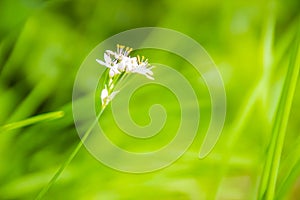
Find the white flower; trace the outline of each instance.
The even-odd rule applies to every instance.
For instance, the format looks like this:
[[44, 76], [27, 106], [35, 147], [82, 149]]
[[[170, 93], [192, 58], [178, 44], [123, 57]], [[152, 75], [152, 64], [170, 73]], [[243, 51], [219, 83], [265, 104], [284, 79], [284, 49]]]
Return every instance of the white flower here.
[[118, 65], [117, 60], [112, 59], [111, 56], [113, 55], [111, 51], [107, 50], [104, 54], [104, 62], [98, 59], [96, 59], [97, 62], [102, 65], [105, 66], [110, 69], [109, 73], [110, 77], [112, 77], [117, 74], [120, 74], [120, 71], [118, 69]]
[[104, 83], [104, 87], [101, 92], [102, 107], [105, 108], [109, 103], [116, 95], [120, 91], [113, 91], [116, 84], [122, 79], [124, 75], [135, 73], [143, 75], [152, 80], [154, 79], [152, 69], [153, 67], [148, 64], [148, 60], [143, 57], [141, 60], [139, 56], [134, 57], [130, 57], [129, 55], [133, 48], [126, 47], [121, 45], [117, 45], [117, 50], [118, 51], [114, 52], [110, 50], [106, 50], [104, 54], [104, 61], [97, 59], [96, 60], [99, 64], [104, 66], [109, 69], [109, 79]]
[[98, 59], [95, 60], [100, 64], [109, 68], [113, 65], [115, 64], [112, 60], [110, 55], [112, 55], [107, 51], [105, 51], [104, 56], [104, 62]]
[[148, 60], [144, 58], [144, 57], [143, 55], [141, 59], [140, 56], [137, 56], [137, 61], [138, 65], [134, 67], [133, 68], [131, 71], [133, 73], [137, 73], [143, 75], [144, 75], [149, 79], [154, 80], [153, 75], [153, 74], [152, 70], [153, 66], [151, 66], [148, 64]]
[[110, 69], [109, 72], [109, 76], [112, 78], [124, 72], [129, 74], [130, 73], [136, 73], [144, 75], [148, 78], [152, 80], [154, 79], [152, 75], [153, 75], [152, 68], [148, 63], [147, 58], [145, 61], [143, 56], [141, 60], [139, 56], [135, 57], [130, 57], [129, 55], [133, 48], [129, 48], [121, 45], [117, 45], [117, 51], [115, 52], [108, 50], [105, 51], [104, 56], [104, 62], [98, 59], [95, 60], [101, 65], [105, 66]]
[[144, 75], [149, 79], [154, 80], [153, 73], [151, 70], [153, 67], [148, 67], [148, 64], [146, 63], [142, 63], [140, 64], [135, 68], [134, 68], [130, 71], [133, 73], [137, 73], [143, 75]]
[[115, 91], [110, 94], [109, 93], [108, 89], [107, 91], [107, 86], [106, 84], [104, 88], [101, 92], [101, 96], [102, 106], [105, 107], [106, 107], [111, 100], [117, 95], [119, 91]]
[[137, 58], [135, 57], [129, 58], [131, 57], [124, 57], [122, 61], [121, 62], [123, 66], [125, 66], [124, 70], [128, 73], [132, 73], [132, 70], [137, 67], [138, 67], [138, 65]]

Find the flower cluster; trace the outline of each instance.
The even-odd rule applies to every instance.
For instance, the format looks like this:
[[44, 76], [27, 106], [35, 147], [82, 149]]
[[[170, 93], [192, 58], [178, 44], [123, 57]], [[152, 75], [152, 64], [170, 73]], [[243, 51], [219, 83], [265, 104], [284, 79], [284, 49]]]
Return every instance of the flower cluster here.
[[116, 84], [119, 81], [126, 75], [129, 74], [134, 73], [143, 75], [152, 80], [154, 79], [152, 70], [153, 66], [148, 63], [148, 59], [146, 59], [142, 56], [130, 57], [129, 55], [133, 48], [126, 47], [122, 45], [117, 45], [117, 50], [118, 51], [114, 52], [110, 50], [106, 50], [104, 54], [104, 61], [97, 59], [96, 60], [99, 64], [105, 66], [109, 70], [108, 73], [109, 77], [105, 83], [104, 82], [104, 87], [101, 92], [102, 108], [106, 107], [108, 104], [115, 96], [119, 91], [113, 91]]
[[145, 57], [140, 58], [140, 56], [134, 57], [130, 57], [129, 55], [133, 48], [129, 48], [121, 45], [117, 45], [117, 51], [115, 52], [108, 50], [105, 51], [104, 56], [104, 61], [97, 59], [96, 60], [98, 63], [109, 68], [109, 77], [113, 77], [122, 73], [122, 72], [131, 73], [136, 73], [144, 75], [148, 78], [153, 80], [154, 78], [152, 77], [153, 73], [151, 70], [152, 68], [153, 67], [148, 64], [148, 60], [143, 58]]

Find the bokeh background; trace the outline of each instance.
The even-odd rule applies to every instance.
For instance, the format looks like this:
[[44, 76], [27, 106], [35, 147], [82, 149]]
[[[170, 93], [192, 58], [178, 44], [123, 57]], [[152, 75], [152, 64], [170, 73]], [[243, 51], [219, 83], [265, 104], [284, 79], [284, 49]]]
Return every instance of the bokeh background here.
[[[63, 172], [58, 180], [45, 195], [44, 199], [202, 199], [223, 199], [233, 200], [256, 199], [268, 143], [272, 137], [271, 128], [287, 69], [299, 19], [300, 2], [296, 0], [275, 1], [195, 0], [182, 1], [160, 0], [149, 1], [95, 0], [47, 0], [0, 0], [0, 125], [16, 122], [44, 113], [55, 111], [63, 111], [65, 116], [50, 120], [44, 120], [29, 126], [0, 132], [0, 199], [33, 199], [49, 181], [59, 167], [67, 158], [80, 140], [74, 126], [72, 114], [72, 89], [77, 71], [88, 53], [100, 42], [113, 35], [132, 28], [149, 26], [170, 28], [183, 33], [193, 38], [205, 48], [217, 65], [223, 78], [227, 95], [227, 115], [224, 130], [218, 143], [209, 156], [201, 160], [197, 158], [203, 138], [203, 133], [210, 120], [210, 107], [209, 96], [204, 87], [199, 89], [204, 94], [199, 96], [203, 126], [191, 148], [177, 161], [169, 167], [155, 172], [144, 174], [128, 174], [116, 171], [101, 164], [83, 148]], [[276, 193], [280, 199], [300, 199], [300, 140], [299, 136], [300, 124], [299, 102], [300, 96], [298, 85], [291, 110], [278, 177], [278, 189]], [[136, 95], [132, 108], [132, 117], [138, 124], [145, 125], [149, 121], [147, 108], [153, 103], [162, 102], [171, 112], [179, 108], [172, 94], [165, 92], [158, 96], [154, 93], [148, 94], [156, 88], [147, 88]], [[119, 134], [108, 109], [104, 114], [102, 120], [111, 133], [109, 137], [130, 150], [152, 150], [160, 147], [172, 138], [172, 134], [161, 135], [149, 143], [143, 142], [138, 145]], [[177, 69], [193, 82], [193, 69], [183, 60], [164, 52], [146, 50], [141, 53], [146, 55], [151, 61], [170, 65]], [[178, 121], [178, 115], [171, 115], [163, 132], [170, 133]], [[141, 101], [147, 97], [146, 103]]]

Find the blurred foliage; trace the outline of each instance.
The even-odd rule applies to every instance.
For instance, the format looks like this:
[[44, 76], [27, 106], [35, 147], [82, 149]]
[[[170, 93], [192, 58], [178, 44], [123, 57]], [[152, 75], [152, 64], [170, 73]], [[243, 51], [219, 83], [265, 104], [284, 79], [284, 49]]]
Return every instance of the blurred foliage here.
[[[34, 125], [0, 133], [0, 199], [33, 199], [48, 182], [79, 141], [73, 122], [72, 113], [72, 87], [78, 69], [86, 56], [97, 44], [116, 33], [136, 27], [155, 26], [174, 29], [190, 36], [202, 45], [216, 63], [223, 77], [226, 89], [228, 107], [225, 127], [219, 142], [211, 154], [202, 161], [197, 158], [203, 135], [199, 134], [189, 151], [181, 158], [169, 167], [156, 172], [141, 175], [121, 173], [108, 168], [98, 162], [83, 148], [46, 195], [44, 199], [215, 199], [255, 199], [270, 136], [270, 130], [276, 106], [278, 102], [290, 56], [290, 50], [293, 43], [299, 17], [300, 0], [273, 1], [236, 1], [232, 0], [218, 1], [190, 0], [186, 1], [156, 0], [151, 1], [93, 0], [0, 0], [0, 124], [3, 125], [23, 120], [42, 113], [62, 110], [65, 114], [63, 118], [38, 123]], [[299, 199], [300, 163], [299, 165], [300, 140], [298, 132], [300, 128], [299, 117], [300, 96], [298, 83], [294, 99], [283, 151], [282, 166], [279, 171], [279, 185], [283, 183], [291, 170], [294, 174], [287, 188], [285, 199]], [[142, 112], [133, 111], [135, 120], [142, 125], [148, 122], [147, 108], [161, 99], [172, 100], [166, 92], [164, 97], [150, 99], [146, 104], [136, 104]], [[149, 60], [166, 64], [188, 66], [188, 64], [167, 54], [144, 51]], [[208, 123], [210, 106], [206, 96], [199, 100], [202, 107], [204, 124]], [[265, 59], [271, 59], [272, 64], [267, 73], [271, 75], [259, 92], [255, 92], [262, 78], [266, 76]], [[269, 15], [274, 15], [275, 23], [274, 35], [268, 35], [268, 23]], [[159, 147], [170, 139], [170, 135], [160, 139], [161, 143], [145, 146], [150, 149]], [[114, 124], [108, 110], [103, 119], [107, 125]], [[186, 69], [180, 71], [187, 77], [194, 73], [190, 67]], [[265, 51], [268, 39], [271, 43], [269, 58]], [[111, 129], [113, 140], [120, 140], [115, 129]], [[175, 123], [179, 120], [174, 116], [169, 119], [168, 123]], [[132, 151], [130, 142], [122, 143]], [[143, 96], [137, 94], [136, 101]], [[168, 125], [168, 131], [172, 130], [172, 126]]]

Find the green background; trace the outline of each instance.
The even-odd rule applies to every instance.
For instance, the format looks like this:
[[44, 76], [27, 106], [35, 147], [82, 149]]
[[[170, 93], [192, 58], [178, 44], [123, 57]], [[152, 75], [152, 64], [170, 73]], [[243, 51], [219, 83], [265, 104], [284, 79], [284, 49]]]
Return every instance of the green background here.
[[[263, 166], [269, 155], [268, 146], [275, 134], [273, 126], [282, 122], [276, 113], [280, 98], [285, 98], [283, 85], [288, 69], [295, 67], [289, 62], [299, 57], [299, 53], [293, 57], [299, 20], [300, 0], [274, 1], [194, 0], [182, 1], [160, 0], [148, 1], [137, 0], [129, 1], [113, 0], [107, 1], [85, 0], [67, 1], [51, 0], [47, 1], [29, 0], [0, 0], [0, 125], [16, 122], [44, 113], [63, 110], [64, 116], [59, 113], [32, 121], [28, 127], [18, 123], [19, 127], [2, 127], [0, 134], [0, 199], [31, 199], [35, 198], [80, 141], [75, 128], [72, 115], [72, 89], [77, 71], [85, 58], [94, 47], [110, 36], [129, 29], [148, 26], [170, 28], [190, 36], [203, 46], [215, 62], [222, 75], [227, 95], [227, 113], [225, 126], [219, 141], [209, 156], [202, 160], [197, 159], [204, 131], [210, 120], [210, 108], [209, 95], [204, 87], [200, 88], [199, 101], [203, 126], [191, 147], [180, 159], [167, 168], [147, 174], [128, 174], [113, 170], [100, 163], [83, 147], [45, 195], [44, 199], [193, 199], [215, 199], [230, 200], [257, 199], [260, 183], [260, 179], [263, 175]], [[287, 126], [282, 151], [282, 157], [278, 173], [275, 194], [276, 199], [300, 199], [300, 156], [299, 119], [300, 94], [298, 84], [291, 109], [281, 109], [282, 113], [290, 116]], [[144, 88], [138, 92], [131, 105], [133, 119], [142, 126], [149, 122], [148, 109], [151, 104], [162, 101], [170, 111], [178, 110], [178, 105], [172, 94], [165, 92], [156, 93], [154, 88]], [[102, 117], [110, 138], [129, 150], [144, 151], [156, 149], [167, 143], [173, 135], [161, 135], [148, 143], [143, 141], [137, 145], [131, 140], [127, 140], [119, 133], [108, 108]], [[163, 52], [146, 50], [139, 53], [148, 57], [150, 61], [167, 64], [177, 69], [194, 83], [193, 69], [183, 60]], [[163, 133], [172, 133], [179, 121], [178, 115], [170, 115]], [[276, 143], [275, 148], [281, 152], [281, 146]], [[145, 103], [141, 100], [145, 97], [149, 100]]]

